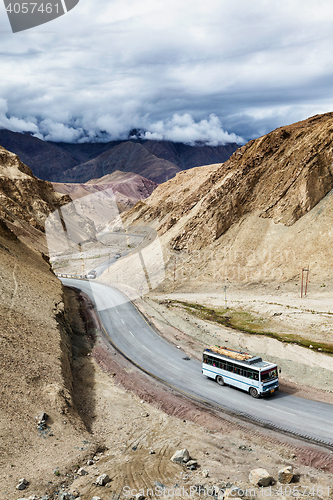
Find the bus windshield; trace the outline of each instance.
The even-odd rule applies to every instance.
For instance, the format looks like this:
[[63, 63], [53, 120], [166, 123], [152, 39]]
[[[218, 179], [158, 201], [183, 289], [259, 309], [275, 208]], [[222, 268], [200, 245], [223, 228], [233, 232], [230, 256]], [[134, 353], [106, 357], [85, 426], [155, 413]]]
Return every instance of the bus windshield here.
[[261, 380], [262, 382], [266, 382], [270, 380], [275, 379], [278, 377], [277, 367], [274, 368], [263, 372], [261, 372]]

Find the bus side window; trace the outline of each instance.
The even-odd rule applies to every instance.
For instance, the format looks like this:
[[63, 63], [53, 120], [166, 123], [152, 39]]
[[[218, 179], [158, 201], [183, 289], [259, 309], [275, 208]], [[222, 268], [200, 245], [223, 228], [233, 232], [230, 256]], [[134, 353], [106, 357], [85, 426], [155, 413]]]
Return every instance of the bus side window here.
[[254, 374], [254, 380], [259, 380], [259, 375], [256, 371]]

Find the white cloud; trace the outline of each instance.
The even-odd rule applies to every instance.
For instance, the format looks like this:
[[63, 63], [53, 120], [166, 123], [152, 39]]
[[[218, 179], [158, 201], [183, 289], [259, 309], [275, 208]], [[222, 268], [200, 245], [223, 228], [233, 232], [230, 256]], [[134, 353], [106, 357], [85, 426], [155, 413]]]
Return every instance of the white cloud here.
[[5, 99], [0, 98], [0, 128], [4, 128], [16, 132], [37, 132], [38, 128], [36, 124], [30, 121], [22, 120], [24, 119], [19, 119], [14, 116], [10, 117], [7, 116], [8, 111], [8, 107], [7, 103]]
[[333, 58], [333, 39], [331, 34], [333, 14], [330, 0], [321, 0], [315, 4], [310, 0], [282, 1], [273, 3], [266, 0], [227, 0], [207, 0], [203, 2], [192, 0], [137, 1], [133, 0], [82, 0], [72, 11], [49, 24], [17, 34], [10, 34], [3, 3], [0, 8], [1, 47], [0, 52], [1, 73], [0, 90], [1, 105], [0, 126], [14, 130], [31, 131], [50, 140], [80, 141], [125, 138], [130, 128], [141, 128], [156, 136], [189, 142], [202, 141], [212, 144], [233, 140], [233, 133], [248, 139], [291, 121], [299, 120], [316, 113], [331, 110], [333, 102], [332, 74]]
[[149, 131], [145, 132], [143, 136], [147, 139], [164, 140], [187, 143], [193, 145], [197, 142], [202, 142], [211, 146], [223, 145], [232, 142], [236, 142], [240, 144], [245, 142], [243, 138], [231, 133], [225, 132], [219, 119], [213, 114], [209, 115], [209, 120], [204, 119], [196, 123], [190, 114], [182, 114], [184, 115], [175, 114], [171, 119], [154, 123], [149, 126]]

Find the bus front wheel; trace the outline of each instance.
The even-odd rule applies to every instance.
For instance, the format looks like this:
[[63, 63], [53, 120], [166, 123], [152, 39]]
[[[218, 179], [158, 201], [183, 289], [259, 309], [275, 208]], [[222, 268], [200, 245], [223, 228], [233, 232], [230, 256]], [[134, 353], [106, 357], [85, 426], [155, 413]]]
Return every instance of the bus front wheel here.
[[222, 376], [217, 376], [216, 378], [216, 382], [221, 386], [224, 386], [225, 385], [224, 380]]
[[257, 399], [258, 397], [259, 399], [259, 393], [257, 389], [253, 387], [251, 387], [249, 391], [249, 392], [252, 397]]

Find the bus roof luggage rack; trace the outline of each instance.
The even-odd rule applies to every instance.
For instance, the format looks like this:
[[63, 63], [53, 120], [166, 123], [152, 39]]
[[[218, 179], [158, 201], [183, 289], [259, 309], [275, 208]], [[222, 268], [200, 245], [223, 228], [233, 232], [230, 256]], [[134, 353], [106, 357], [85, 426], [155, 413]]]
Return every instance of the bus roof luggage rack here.
[[207, 350], [227, 357], [252, 364], [262, 361], [263, 360], [259, 357], [254, 357], [250, 354], [232, 349], [225, 346], [221, 347], [216, 345], [211, 347]]

